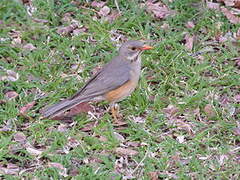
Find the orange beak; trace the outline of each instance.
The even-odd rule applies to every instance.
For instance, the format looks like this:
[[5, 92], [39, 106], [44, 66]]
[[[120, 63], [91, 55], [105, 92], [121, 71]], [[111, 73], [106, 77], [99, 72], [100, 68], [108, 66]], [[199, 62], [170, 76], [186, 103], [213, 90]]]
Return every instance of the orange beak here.
[[141, 47], [140, 50], [149, 50], [154, 48], [154, 47], [147, 45], [145, 45]]

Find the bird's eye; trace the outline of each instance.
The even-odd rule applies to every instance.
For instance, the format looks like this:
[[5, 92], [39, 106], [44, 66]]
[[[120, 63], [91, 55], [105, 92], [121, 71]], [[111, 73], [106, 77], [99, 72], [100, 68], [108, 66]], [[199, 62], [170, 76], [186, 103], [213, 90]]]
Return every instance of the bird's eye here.
[[135, 51], [137, 48], [135, 47], [131, 47], [131, 50]]

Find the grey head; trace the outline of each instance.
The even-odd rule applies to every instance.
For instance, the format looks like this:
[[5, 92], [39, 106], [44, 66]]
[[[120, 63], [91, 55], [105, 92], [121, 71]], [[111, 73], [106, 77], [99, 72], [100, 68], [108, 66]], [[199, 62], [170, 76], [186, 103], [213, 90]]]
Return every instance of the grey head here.
[[134, 40], [130, 40], [126, 42], [122, 44], [122, 45], [119, 50], [119, 54], [121, 57], [125, 57], [128, 60], [132, 61], [138, 57], [144, 50], [148, 50], [154, 48], [150, 46], [145, 44], [144, 41]]

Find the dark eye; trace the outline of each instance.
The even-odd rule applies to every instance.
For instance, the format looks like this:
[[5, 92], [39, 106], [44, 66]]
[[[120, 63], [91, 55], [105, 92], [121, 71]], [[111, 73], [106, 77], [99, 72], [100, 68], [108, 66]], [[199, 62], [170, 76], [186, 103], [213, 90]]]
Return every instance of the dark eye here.
[[131, 47], [131, 50], [135, 51], [137, 48], [135, 47]]

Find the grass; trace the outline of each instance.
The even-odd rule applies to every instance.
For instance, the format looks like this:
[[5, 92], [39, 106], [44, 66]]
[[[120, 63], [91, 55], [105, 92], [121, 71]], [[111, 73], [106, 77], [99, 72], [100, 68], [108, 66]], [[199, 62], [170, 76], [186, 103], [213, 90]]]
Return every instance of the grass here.
[[[6, 167], [11, 162], [23, 170], [34, 166], [33, 170], [28, 170], [16, 176], [0, 173], [4, 179], [31, 179], [35, 177], [42, 179], [58, 179], [63, 178], [59, 169], [46, 165], [50, 162], [60, 163], [66, 169], [69, 176], [64, 178], [71, 178], [71, 171], [77, 170], [75, 178], [94, 179], [120, 179], [128, 175], [127, 171], [134, 172], [135, 179], [150, 179], [149, 173], [157, 171], [159, 179], [238, 179], [240, 170], [239, 159], [239, 136], [235, 135], [233, 131], [239, 120], [239, 104], [233, 99], [239, 93], [240, 81], [239, 69], [231, 59], [238, 57], [239, 49], [230, 42], [220, 43], [214, 45], [205, 45], [219, 32], [225, 33], [229, 31], [236, 32], [240, 26], [230, 24], [226, 18], [219, 12], [200, 7], [199, 1], [189, 0], [177, 0], [170, 3], [166, 1], [170, 8], [176, 11], [177, 15], [160, 20], [156, 20], [141, 7], [137, 1], [118, 1], [122, 15], [111, 23], [91, 19], [95, 14], [91, 7], [84, 9], [72, 4], [70, 0], [58, 1], [47, 1], [43, 0], [33, 1], [33, 6], [37, 8], [32, 17], [28, 15], [24, 6], [16, 1], [2, 0], [0, 7], [0, 18], [2, 22], [0, 32], [1, 41], [0, 46], [0, 66], [19, 73], [20, 77], [18, 81], [0, 81], [0, 99], [5, 99], [4, 95], [6, 91], [13, 90], [20, 96], [0, 105], [0, 121], [1, 125], [12, 119], [11, 131], [0, 133], [1, 140], [0, 147], [0, 167]], [[60, 121], [52, 120], [40, 120], [38, 110], [48, 104], [52, 104], [63, 98], [69, 97], [80, 88], [89, 77], [93, 68], [109, 61], [117, 52], [116, 44], [111, 39], [111, 30], [117, 30], [130, 39], [148, 39], [159, 40], [154, 44], [155, 49], [143, 54], [143, 72], [138, 89], [131, 96], [120, 103], [123, 116], [128, 125], [123, 128], [118, 128], [113, 125], [110, 114], [106, 112], [98, 119], [98, 124], [88, 132], [81, 131], [91, 120], [88, 115], [82, 114], [75, 117], [73, 125], [69, 125], [64, 132], [59, 131], [59, 126], [66, 125]], [[77, 36], [62, 36], [56, 33], [57, 28], [62, 25], [61, 20], [66, 12], [72, 12], [72, 17], [82, 25], [89, 29]], [[191, 53], [195, 53], [207, 48], [215, 47], [216, 51], [202, 54], [202, 59], [189, 55], [183, 44], [184, 32], [196, 35], [197, 40]], [[33, 155], [23, 147], [13, 152], [10, 147], [19, 145], [13, 137], [18, 132], [24, 133], [28, 141], [37, 149], [43, 148], [44, 152], [39, 156]], [[178, 109], [176, 118], [192, 128], [195, 135], [190, 135], [186, 129], [173, 123], [164, 110], [170, 104]], [[13, 30], [20, 31], [23, 44], [31, 43], [38, 49], [31, 51], [25, 50], [18, 46], [11, 46], [12, 40], [9, 34]], [[34, 118], [31, 120], [18, 116], [19, 108], [36, 99], [37, 103], [27, 114]], [[124, 146], [139, 152], [134, 156], [122, 156], [115, 152], [116, 147]], [[210, 118], [205, 108], [209, 103], [215, 115]], [[192, 29], [184, 27], [187, 21], [194, 21], [196, 26]], [[45, 24], [34, 22], [31, 17], [48, 20]], [[78, 146], [69, 145], [69, 138], [73, 138], [78, 142]], [[82, 71], [78, 73], [70, 67], [76, 63]], [[48, 96], [38, 99], [39, 91], [43, 92]], [[165, 23], [169, 24], [169, 29], [165, 30], [160, 27]], [[115, 9], [115, 4], [111, 2], [106, 3], [110, 8]], [[135, 121], [138, 116], [145, 121], [139, 124]], [[134, 142], [138, 144], [134, 147], [129, 146], [126, 142]], [[101, 108], [108, 107], [103, 103], [95, 105]], [[58, 153], [65, 148], [69, 148], [67, 153]], [[124, 138], [122, 142], [117, 138], [116, 133]], [[184, 143], [179, 142], [178, 137], [184, 137]], [[97, 42], [89, 42], [89, 37], [93, 38]], [[223, 103], [224, 98], [228, 98], [228, 104]], [[223, 23], [221, 27], [216, 27], [219, 22]], [[117, 162], [121, 165], [117, 171]], [[83, 0], [82, 5], [87, 4]]]

